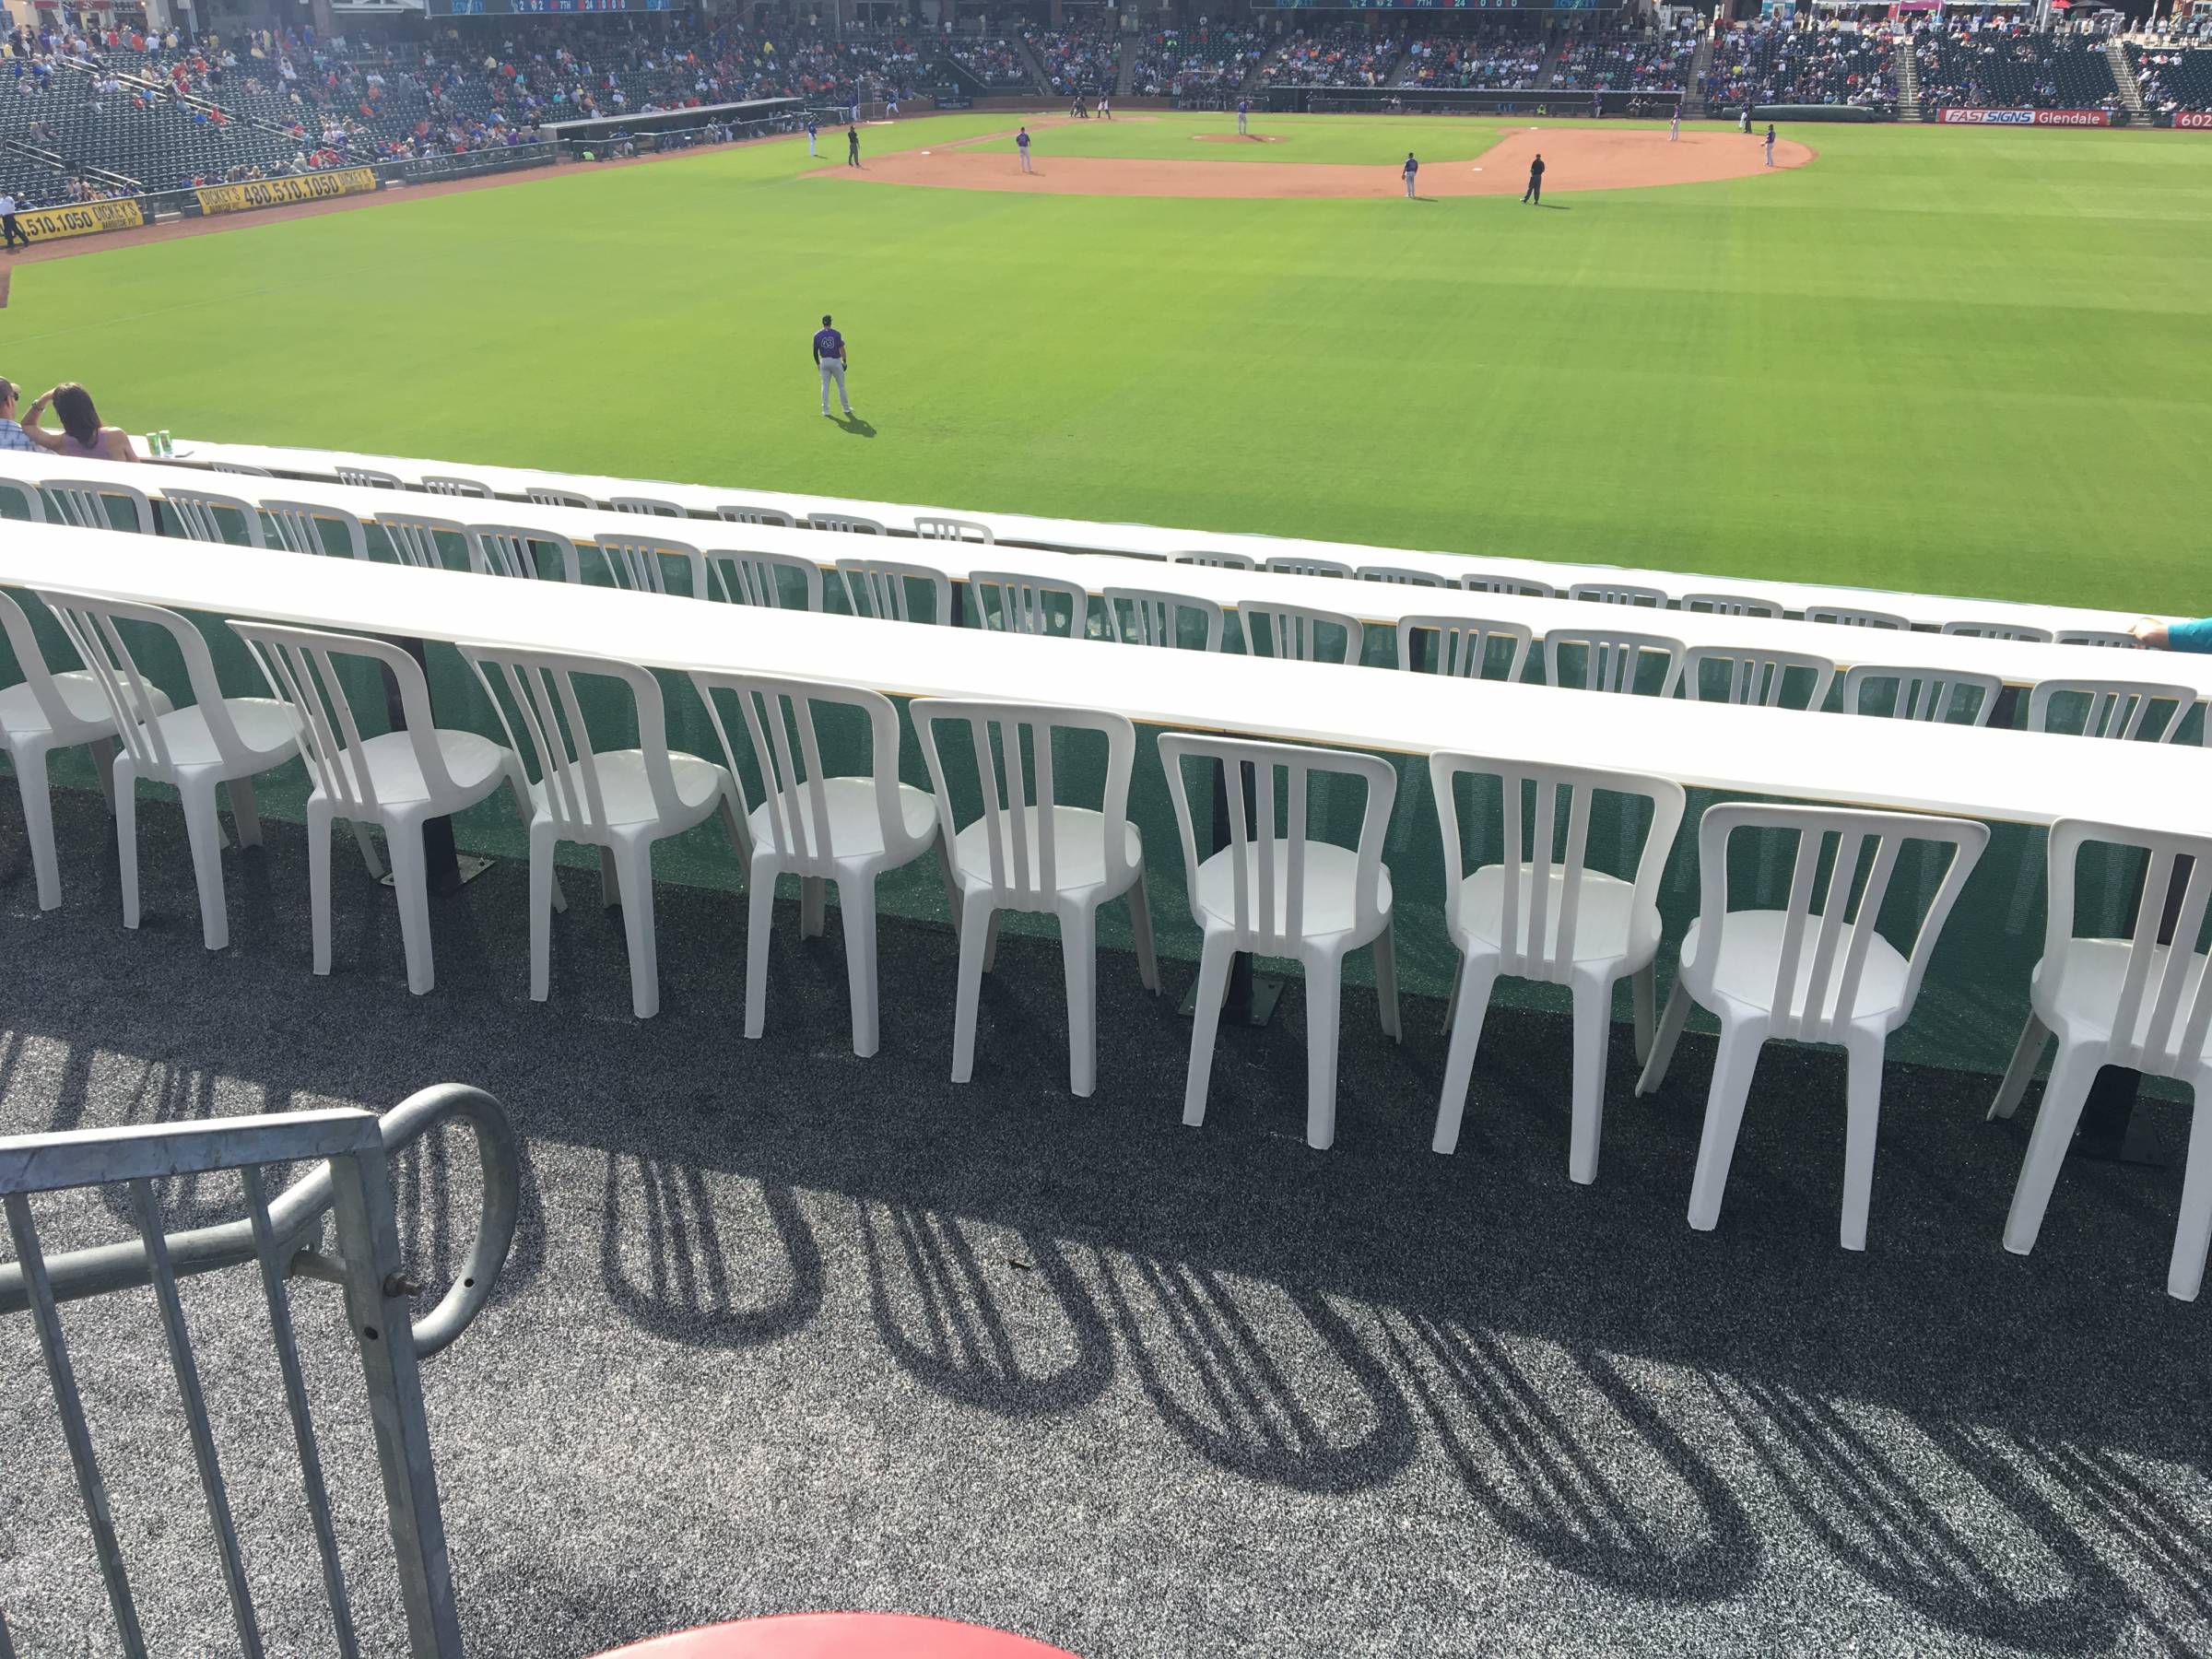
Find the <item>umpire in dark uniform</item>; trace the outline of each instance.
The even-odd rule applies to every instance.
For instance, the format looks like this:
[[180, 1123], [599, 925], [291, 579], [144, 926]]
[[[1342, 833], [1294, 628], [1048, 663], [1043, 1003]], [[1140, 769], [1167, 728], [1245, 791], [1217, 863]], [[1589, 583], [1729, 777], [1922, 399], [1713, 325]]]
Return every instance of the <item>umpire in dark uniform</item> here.
[[1543, 175], [1546, 170], [1546, 165], [1539, 152], [1532, 160], [1529, 172], [1527, 188], [1524, 193], [1524, 203], [1540, 205]]

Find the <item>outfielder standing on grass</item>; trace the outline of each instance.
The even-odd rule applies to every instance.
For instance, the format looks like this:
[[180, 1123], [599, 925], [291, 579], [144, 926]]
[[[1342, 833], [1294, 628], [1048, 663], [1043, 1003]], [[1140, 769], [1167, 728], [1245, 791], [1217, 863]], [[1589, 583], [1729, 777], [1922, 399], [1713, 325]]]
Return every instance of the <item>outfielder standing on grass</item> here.
[[817, 145], [818, 128], [817, 119], [811, 109], [806, 114], [805, 122], [805, 129], [808, 143], [810, 159], [818, 155]]
[[1408, 199], [1414, 199], [1416, 195], [1416, 182], [1418, 165], [1416, 156], [1409, 151], [1402, 169], [1406, 194]]
[[1249, 100], [1241, 97], [1237, 106], [1237, 131], [1239, 135], [1248, 135]]
[[818, 371], [821, 388], [821, 412], [826, 418], [830, 413], [830, 390], [833, 379], [845, 414], [849, 418], [853, 412], [845, 382], [847, 349], [841, 332], [833, 327], [831, 315], [823, 314], [821, 327], [813, 337], [813, 356]]
[[1031, 139], [1024, 125], [1018, 129], [1016, 140], [1019, 159], [1020, 171], [1025, 173], [1032, 172], [1030, 155]]

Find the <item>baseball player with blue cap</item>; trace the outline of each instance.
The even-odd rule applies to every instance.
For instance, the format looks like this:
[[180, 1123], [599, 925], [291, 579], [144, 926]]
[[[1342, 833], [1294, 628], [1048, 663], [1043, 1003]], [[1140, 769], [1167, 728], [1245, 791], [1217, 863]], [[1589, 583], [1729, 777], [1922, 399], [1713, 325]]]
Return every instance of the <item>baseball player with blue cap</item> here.
[[819, 373], [821, 391], [821, 411], [824, 417], [830, 416], [830, 391], [833, 379], [845, 416], [853, 414], [845, 382], [848, 350], [841, 332], [834, 327], [830, 314], [823, 314], [820, 329], [814, 335], [812, 343], [813, 356]]

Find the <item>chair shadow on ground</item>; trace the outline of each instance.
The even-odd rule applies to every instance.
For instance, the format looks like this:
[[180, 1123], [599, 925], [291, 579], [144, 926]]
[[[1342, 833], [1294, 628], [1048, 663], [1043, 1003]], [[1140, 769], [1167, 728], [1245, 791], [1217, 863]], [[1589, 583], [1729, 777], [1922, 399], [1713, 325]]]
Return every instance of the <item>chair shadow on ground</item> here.
[[[741, 1182], [688, 1162], [610, 1152], [606, 1166], [601, 1250], [602, 1278], [611, 1300], [625, 1317], [655, 1335], [690, 1344], [745, 1347], [772, 1342], [804, 1327], [820, 1309], [824, 1292], [823, 1265], [815, 1234], [788, 1188]], [[725, 1229], [736, 1223], [758, 1233], [764, 1219], [766, 1236], [749, 1252], [742, 1241], [725, 1241]], [[624, 1242], [642, 1242], [645, 1282], [637, 1282]], [[642, 1220], [642, 1241], [625, 1217], [630, 1202]]]

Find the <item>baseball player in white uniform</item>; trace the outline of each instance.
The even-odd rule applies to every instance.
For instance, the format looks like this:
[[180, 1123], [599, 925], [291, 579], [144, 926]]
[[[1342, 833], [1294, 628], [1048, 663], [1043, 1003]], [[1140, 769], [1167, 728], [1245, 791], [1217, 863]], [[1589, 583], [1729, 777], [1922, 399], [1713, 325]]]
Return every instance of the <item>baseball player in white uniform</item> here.
[[1670, 143], [1678, 141], [1681, 123], [1681, 107], [1678, 101], [1674, 110], [1669, 124], [1669, 137]]

